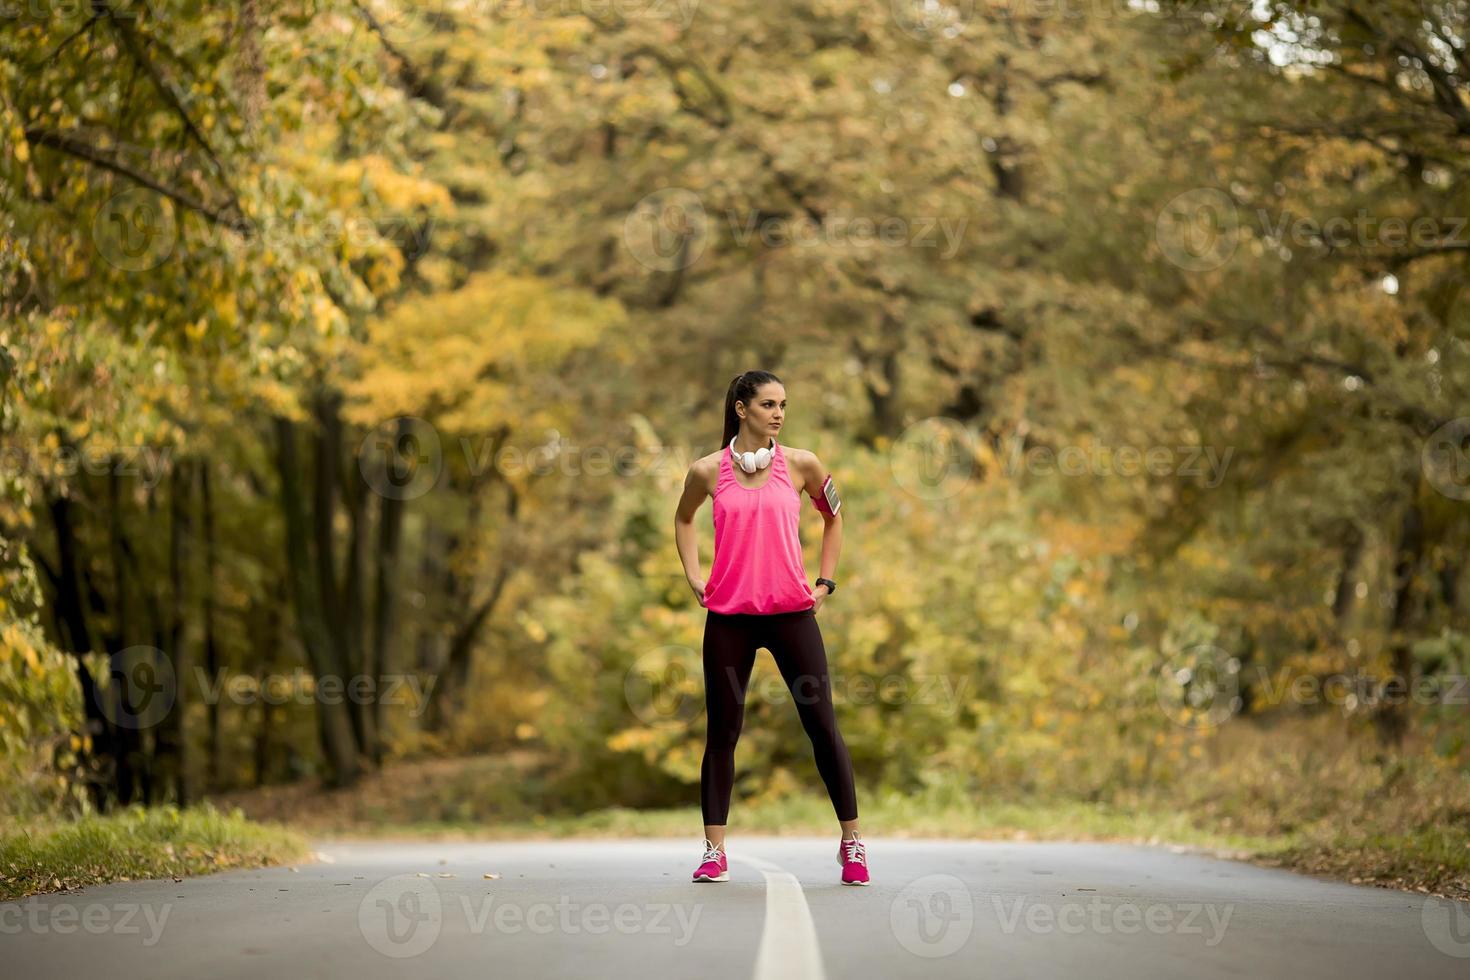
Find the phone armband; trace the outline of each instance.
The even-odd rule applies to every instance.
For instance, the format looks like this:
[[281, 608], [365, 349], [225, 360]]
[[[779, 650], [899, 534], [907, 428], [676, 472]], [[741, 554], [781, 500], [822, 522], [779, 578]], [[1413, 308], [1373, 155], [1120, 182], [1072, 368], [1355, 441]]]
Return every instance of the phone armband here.
[[817, 510], [828, 516], [836, 516], [841, 506], [841, 500], [832, 477], [829, 473], [824, 480], [818, 493], [813, 499], [813, 503]]

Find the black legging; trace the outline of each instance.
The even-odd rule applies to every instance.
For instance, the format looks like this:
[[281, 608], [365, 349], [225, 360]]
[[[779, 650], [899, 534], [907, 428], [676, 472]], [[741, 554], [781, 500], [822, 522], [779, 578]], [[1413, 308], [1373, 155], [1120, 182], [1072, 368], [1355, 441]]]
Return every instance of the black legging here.
[[723, 614], [708, 610], [703, 641], [703, 663], [707, 709], [707, 742], [701, 770], [701, 801], [704, 824], [719, 826], [726, 824], [734, 778], [734, 753], [742, 727], [746, 692], [758, 647], [769, 648], [797, 706], [800, 720], [813, 746], [815, 760], [839, 820], [857, 819], [856, 795], [849, 752], [837, 728], [823, 639], [812, 609], [794, 612], [773, 614]]

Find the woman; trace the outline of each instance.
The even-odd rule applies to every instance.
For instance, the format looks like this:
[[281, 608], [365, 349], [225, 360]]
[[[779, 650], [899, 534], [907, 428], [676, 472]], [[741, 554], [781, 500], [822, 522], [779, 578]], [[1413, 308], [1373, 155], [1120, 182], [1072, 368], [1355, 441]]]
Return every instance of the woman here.
[[[734, 776], [734, 752], [742, 725], [746, 690], [758, 647], [769, 648], [794, 699], [842, 830], [838, 856], [844, 884], [869, 884], [865, 847], [861, 840], [850, 756], [836, 724], [824, 645], [815, 614], [837, 585], [833, 580], [841, 544], [840, 502], [834, 485], [814, 453], [781, 447], [776, 440], [786, 409], [786, 391], [775, 374], [751, 370], [735, 378], [727, 391], [722, 448], [691, 465], [675, 517], [675, 540], [690, 587], [707, 611], [703, 640], [703, 670], [706, 688], [707, 736], [701, 772], [701, 801], [705, 835], [703, 860], [692, 878], [697, 882], [729, 880], [723, 841]], [[798, 531], [803, 488], [824, 518], [820, 576], [814, 588], [806, 583]], [[708, 583], [702, 578], [693, 518], [707, 496], [713, 497], [714, 559]]]

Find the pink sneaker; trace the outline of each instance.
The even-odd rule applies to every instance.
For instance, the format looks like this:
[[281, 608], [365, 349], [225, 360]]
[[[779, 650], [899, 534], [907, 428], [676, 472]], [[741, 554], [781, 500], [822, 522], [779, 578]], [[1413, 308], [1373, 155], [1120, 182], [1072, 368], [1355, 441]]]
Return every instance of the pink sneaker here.
[[864, 844], [860, 839], [841, 840], [837, 859], [842, 866], [842, 883], [846, 885], [857, 885], [866, 886], [870, 883]]
[[715, 846], [707, 837], [704, 841], [705, 849], [702, 863], [694, 873], [693, 882], [714, 882], [727, 881], [729, 877], [727, 859], [722, 846]]

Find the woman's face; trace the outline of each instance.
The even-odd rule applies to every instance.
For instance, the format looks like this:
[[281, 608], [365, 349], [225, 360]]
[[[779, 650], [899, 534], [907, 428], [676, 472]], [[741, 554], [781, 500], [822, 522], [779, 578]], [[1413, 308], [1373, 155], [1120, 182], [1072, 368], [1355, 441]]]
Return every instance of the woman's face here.
[[744, 424], [751, 434], [757, 437], [763, 442], [768, 438], [777, 435], [783, 421], [786, 402], [786, 394], [782, 385], [777, 382], [769, 382], [759, 387], [749, 403], [736, 403], [744, 405]]

